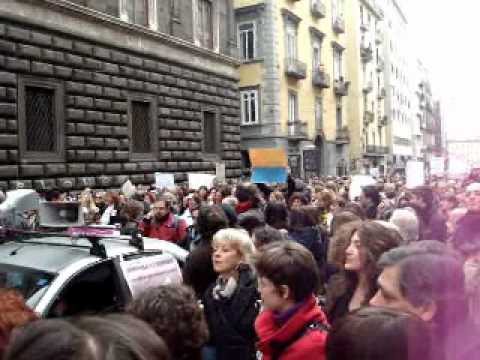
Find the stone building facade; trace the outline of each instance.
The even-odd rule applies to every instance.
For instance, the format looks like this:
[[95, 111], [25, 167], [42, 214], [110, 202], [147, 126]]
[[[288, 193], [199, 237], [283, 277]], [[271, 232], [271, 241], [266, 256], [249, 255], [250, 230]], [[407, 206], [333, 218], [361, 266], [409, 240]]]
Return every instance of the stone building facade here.
[[117, 188], [128, 179], [137, 184], [153, 184], [155, 172], [174, 173], [176, 182], [186, 181], [188, 172], [215, 173], [216, 163], [225, 162], [227, 178], [240, 177], [240, 135], [239, 100], [235, 34], [232, 1], [190, 0], [161, 1], [109, 0], [96, 1], [84, 0], [67, 1], [63, 0], [2, 0], [0, 4], [0, 189], [17, 188], [20, 181], [25, 188], [44, 188], [57, 187], [69, 190], [79, 190], [85, 188]]

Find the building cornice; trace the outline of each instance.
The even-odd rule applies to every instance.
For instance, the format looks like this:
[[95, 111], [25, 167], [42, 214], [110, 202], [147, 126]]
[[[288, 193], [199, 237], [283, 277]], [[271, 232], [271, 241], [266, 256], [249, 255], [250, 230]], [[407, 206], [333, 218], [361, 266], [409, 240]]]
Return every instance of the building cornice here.
[[282, 8], [281, 11], [282, 15], [285, 20], [288, 20], [294, 22], [295, 24], [299, 24], [300, 23], [302, 19], [291, 11], [285, 8]]
[[345, 49], [345, 47], [338, 43], [339, 42], [333, 41], [331, 43], [332, 48], [333, 48], [339, 51], [343, 52]]
[[361, 0], [361, 3], [366, 7], [376, 16], [378, 20], [383, 20], [384, 16], [383, 10], [381, 9], [379, 5], [378, 5], [373, 1], [372, 3], [372, 0]]
[[311, 35], [317, 37], [320, 41], [324, 41], [323, 40], [325, 36], [325, 33], [322, 32], [318, 29], [316, 27], [310, 26], [309, 29]]
[[[240, 62], [235, 58], [214, 52], [208, 49], [201, 48], [188, 41], [162, 33], [134, 24], [126, 22], [116, 17], [63, 0], [42, 0], [33, 2], [28, 0], [1, 0], [0, 5], [0, 18], [4, 18], [38, 26], [80, 37], [108, 45], [144, 53], [198, 68], [207, 68], [205, 70], [231, 77], [235, 73], [227, 68], [240, 66]], [[39, 8], [53, 13], [48, 16], [39, 16]], [[66, 22], [63, 16], [55, 16], [55, 12], [70, 17], [71, 22]], [[173, 51], [164, 51], [165, 46], [169, 46]], [[94, 30], [101, 27], [101, 35]], [[200, 59], [204, 60], [200, 67]], [[219, 66], [222, 63], [225, 67]]]
[[248, 13], [254, 13], [252, 12], [258, 13], [263, 12], [265, 9], [265, 5], [264, 3], [260, 3], [258, 4], [250, 5], [236, 8], [235, 10], [235, 14], [238, 15], [242, 15]]

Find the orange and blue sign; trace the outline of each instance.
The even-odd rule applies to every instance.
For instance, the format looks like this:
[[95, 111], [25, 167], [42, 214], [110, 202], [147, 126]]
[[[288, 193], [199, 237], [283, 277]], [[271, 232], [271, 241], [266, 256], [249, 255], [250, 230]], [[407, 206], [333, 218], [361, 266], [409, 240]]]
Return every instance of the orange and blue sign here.
[[279, 183], [286, 183], [287, 179], [287, 174], [288, 162], [285, 150], [280, 148], [257, 148], [255, 149], [250, 149], [249, 153], [252, 169], [251, 181], [254, 183], [262, 183], [266, 184]]

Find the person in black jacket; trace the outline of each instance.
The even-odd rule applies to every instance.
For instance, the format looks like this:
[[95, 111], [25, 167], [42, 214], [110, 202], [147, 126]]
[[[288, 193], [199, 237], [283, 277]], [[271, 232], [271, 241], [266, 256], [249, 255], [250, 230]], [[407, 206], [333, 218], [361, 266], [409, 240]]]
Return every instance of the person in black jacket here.
[[191, 286], [194, 290], [198, 298], [201, 298], [205, 291], [215, 280], [217, 276], [213, 268], [212, 261], [212, 251], [211, 241], [216, 232], [220, 230], [228, 227], [228, 220], [222, 207], [215, 205], [210, 206], [204, 206], [200, 208], [196, 225], [196, 229], [199, 237], [196, 241], [193, 249], [187, 258], [183, 271], [183, 279], [185, 284]]
[[210, 334], [210, 339], [204, 359], [228, 360], [244, 360], [255, 359], [255, 345], [256, 337], [254, 327], [254, 322], [258, 314], [257, 301], [259, 297], [256, 285], [256, 279], [250, 267], [247, 263], [249, 258], [253, 253], [254, 248], [252, 240], [244, 230], [230, 228], [221, 230], [214, 236], [212, 244], [213, 250], [212, 259], [213, 267], [218, 276], [216, 281], [206, 291], [202, 299]]

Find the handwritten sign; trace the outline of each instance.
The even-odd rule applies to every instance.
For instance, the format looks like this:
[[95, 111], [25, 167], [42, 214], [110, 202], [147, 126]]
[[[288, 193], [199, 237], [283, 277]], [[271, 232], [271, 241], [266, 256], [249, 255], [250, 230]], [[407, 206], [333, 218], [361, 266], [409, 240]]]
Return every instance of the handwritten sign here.
[[210, 174], [196, 173], [189, 173], [188, 176], [189, 188], [192, 189], [196, 190], [200, 188], [201, 186], [205, 186], [209, 189], [213, 187], [213, 182], [215, 178], [215, 175]]
[[158, 189], [164, 189], [164, 188], [168, 189], [175, 188], [174, 174], [168, 173], [162, 173], [156, 172], [155, 175], [155, 187]]
[[122, 261], [120, 264], [122, 271], [133, 298], [136, 297], [147, 289], [169, 284], [180, 284], [182, 281], [181, 271], [177, 262], [170, 254], [161, 254], [160, 255], [148, 256], [126, 261]]
[[424, 185], [425, 181], [424, 166], [423, 162], [417, 161], [408, 161], [406, 165], [406, 187], [411, 189], [419, 186]]

